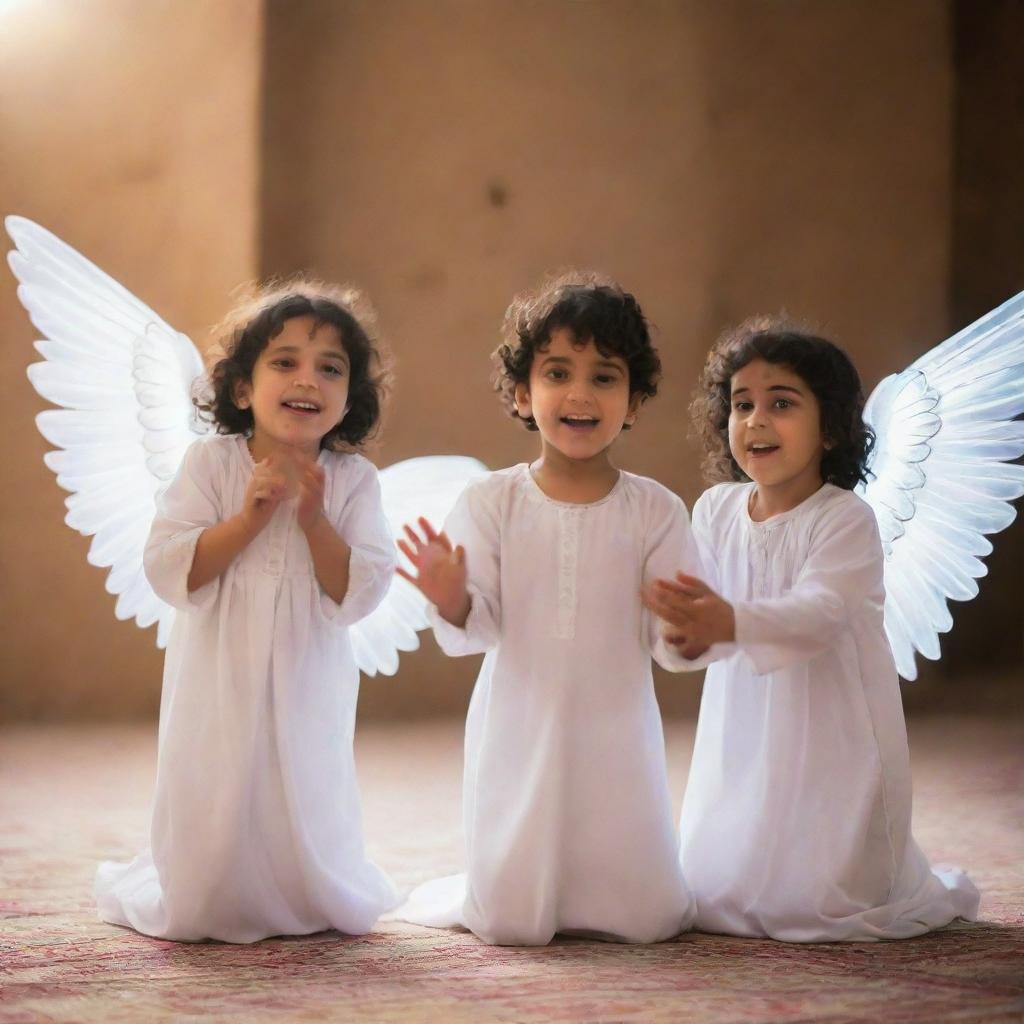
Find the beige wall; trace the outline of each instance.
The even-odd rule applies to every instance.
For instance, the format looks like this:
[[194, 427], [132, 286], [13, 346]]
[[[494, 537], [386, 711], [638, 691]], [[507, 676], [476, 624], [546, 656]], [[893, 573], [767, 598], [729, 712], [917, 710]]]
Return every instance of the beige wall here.
[[[256, 274], [256, 218], [258, 101], [262, 8], [256, 0], [28, 0], [0, 4], [0, 212], [27, 215], [57, 232], [135, 292], [175, 326], [203, 342], [207, 326], [223, 314], [227, 290]], [[161, 661], [152, 633], [113, 619], [114, 599], [104, 591], [105, 572], [85, 564], [88, 542], [62, 524], [64, 494], [41, 461], [47, 447], [31, 420], [45, 405], [28, 384], [24, 368], [33, 360], [34, 331], [16, 302], [14, 283], [5, 266], [0, 278], [0, 343], [3, 347], [2, 432], [9, 442], [0, 501], [2, 567], [0, 717], [116, 716], [152, 713], [158, 699]]]
[[[463, 452], [497, 466], [533, 457], [536, 439], [503, 417], [488, 385], [488, 356], [508, 297], [553, 267], [597, 265], [636, 291], [657, 330], [666, 373], [661, 393], [618, 449], [622, 466], [662, 479], [691, 503], [699, 493], [698, 456], [686, 440], [684, 407], [707, 347], [721, 327], [751, 313], [782, 308], [809, 317], [851, 350], [869, 386], [931, 346], [948, 330], [954, 147], [950, 4], [943, 0], [713, 0], [686, 2], [643, 0], [248, 0], [43, 0], [0, 6], [1, 208], [37, 218], [70, 240], [196, 339], [223, 311], [229, 289], [254, 273], [313, 272], [362, 284], [374, 299], [398, 359], [398, 388], [377, 460], [381, 465], [422, 453]], [[12, 280], [0, 274], [0, 323], [7, 360], [2, 409], [7, 436], [19, 438], [3, 493], [4, 653], [0, 716], [133, 715], [155, 709], [161, 664], [149, 633], [115, 621], [101, 572], [85, 565], [86, 542], [61, 524], [61, 494], [41, 460], [46, 446], [29, 424], [43, 404], [23, 377], [33, 333], [14, 301]], [[361, 713], [405, 715], [463, 709], [478, 662], [443, 659], [427, 636], [422, 651], [404, 656], [399, 677], [366, 683]], [[660, 679], [660, 693], [668, 710], [693, 710], [698, 689], [692, 680]], [[999, 596], [983, 590], [970, 643], [987, 648], [985, 606]], [[912, 698], [923, 702], [943, 680], [932, 670]]]
[[[268, 272], [305, 266], [331, 278], [353, 278], [370, 290], [398, 356], [398, 389], [378, 460], [383, 464], [425, 452], [466, 452], [496, 467], [533, 457], [535, 440], [502, 416], [488, 385], [488, 354], [509, 295], [560, 264], [596, 265], [634, 289], [656, 327], [667, 374], [660, 394], [618, 450], [623, 466], [659, 478], [692, 502], [700, 492], [697, 455], [685, 438], [684, 407], [707, 347], [721, 327], [753, 312], [787, 309], [811, 318], [849, 347], [870, 385], [940, 339], [946, 329], [950, 240], [952, 88], [949, 11], [944, 2], [619, 2], [559, 3], [467, 0], [291, 3], [269, 3], [263, 259]], [[428, 639], [426, 650], [405, 659], [398, 679], [364, 686], [363, 708], [368, 714], [463, 707], [477, 659], [445, 660]], [[697, 693], [693, 682], [661, 679], [660, 694], [668, 709], [693, 709]]]

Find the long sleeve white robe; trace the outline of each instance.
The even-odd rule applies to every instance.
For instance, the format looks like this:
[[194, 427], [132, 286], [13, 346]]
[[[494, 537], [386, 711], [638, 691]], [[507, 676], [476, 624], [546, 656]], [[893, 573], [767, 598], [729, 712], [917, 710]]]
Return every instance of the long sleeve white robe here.
[[907, 741], [897, 674], [883, 626], [883, 556], [874, 513], [857, 495], [827, 484], [793, 510], [758, 523], [747, 512], [752, 484], [724, 484], [711, 488], [695, 505], [693, 523], [708, 584], [736, 607], [736, 646], [707, 672], [692, 763], [681, 816], [681, 865], [699, 906], [696, 927], [708, 931], [800, 941], [862, 940], [911, 937], [977, 912], [978, 892], [961, 871], [933, 872], [911, 833], [911, 783]]
[[96, 896], [101, 919], [165, 939], [247, 942], [278, 934], [303, 934], [331, 928], [350, 933], [366, 933], [381, 912], [396, 905], [396, 892], [387, 877], [364, 856], [352, 743], [359, 678], [346, 627], [372, 611], [387, 591], [395, 563], [393, 539], [383, 514], [375, 468], [363, 457], [322, 452], [319, 461], [326, 473], [324, 512], [351, 548], [349, 588], [340, 606], [320, 589], [293, 500], [280, 505], [268, 525], [218, 579], [189, 594], [185, 585], [201, 531], [239, 512], [254, 467], [243, 437], [231, 435], [198, 442], [189, 449], [178, 474], [162, 496], [145, 552], [146, 574], [158, 595], [178, 609], [166, 655], [160, 716], [158, 770], [149, 848], [128, 864], [104, 863], [97, 872]]
[[697, 564], [687, 514], [680, 500], [656, 482], [624, 472], [605, 499], [585, 505], [553, 501], [540, 490], [525, 464], [492, 474], [468, 487], [445, 525], [450, 538], [465, 547], [473, 607], [463, 630], [433, 616], [435, 636], [451, 656], [487, 651], [470, 705], [465, 738], [464, 817], [468, 874], [430, 882], [416, 890], [398, 916], [417, 923], [442, 927], [465, 926], [490, 944], [547, 944], [558, 931], [635, 942], [669, 939], [691, 925], [693, 906], [682, 877], [666, 775], [663, 733], [652, 682], [651, 655], [662, 651], [656, 624], [640, 605], [641, 583]]

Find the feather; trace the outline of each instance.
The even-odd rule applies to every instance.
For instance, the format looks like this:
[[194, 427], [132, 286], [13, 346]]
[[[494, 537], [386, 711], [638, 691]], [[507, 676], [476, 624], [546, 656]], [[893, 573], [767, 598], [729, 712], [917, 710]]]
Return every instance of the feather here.
[[[160, 622], [158, 638], [168, 633], [174, 611], [154, 595], [142, 571], [142, 552], [159, 488], [175, 472], [188, 445], [197, 435], [191, 417], [190, 384], [202, 371], [202, 360], [192, 344], [128, 291], [48, 231], [23, 218], [9, 217], [4, 224], [17, 247], [7, 260], [19, 283], [18, 296], [42, 337], [35, 347], [44, 360], [28, 367], [28, 377], [40, 395], [58, 407], [37, 416], [39, 432], [59, 450], [48, 452], [44, 461], [68, 491], [66, 524], [93, 539], [87, 556], [91, 564], [110, 568], [106, 588], [117, 596], [116, 617], [133, 618], [143, 627]], [[159, 473], [149, 462], [157, 452]]]
[[[428, 456], [403, 461], [380, 470], [380, 479], [384, 512], [396, 541], [403, 536], [402, 526], [424, 516], [439, 526], [445, 521], [466, 484], [488, 471], [478, 460], [462, 456]], [[371, 676], [377, 673], [392, 675], [398, 668], [398, 651], [418, 649], [419, 641], [415, 631], [427, 627], [426, 601], [417, 589], [400, 577], [396, 577], [380, 606], [372, 613], [350, 628], [354, 654], [362, 671]]]
[[1024, 454], [1024, 423], [1013, 419], [1024, 414], [1024, 291], [919, 358], [906, 370], [882, 380], [865, 405], [865, 419], [878, 438], [869, 468], [872, 475], [858, 490], [875, 512], [885, 553], [885, 626], [900, 676], [916, 679], [915, 651], [933, 660], [939, 657], [938, 636], [953, 626], [947, 600], [971, 600], [978, 592], [977, 580], [988, 571], [981, 559], [993, 549], [985, 535], [1004, 529], [1017, 515], [1010, 503], [1024, 494], [1024, 466], [1008, 463]]
[[[115, 614], [120, 619], [134, 618], [141, 628], [157, 623], [157, 643], [162, 649], [170, 636], [175, 612], [153, 593], [142, 568], [143, 550], [160, 489], [176, 474], [187, 446], [208, 429], [196, 416], [191, 397], [193, 383], [203, 375], [202, 360], [192, 343], [113, 279], [51, 233], [22, 217], [7, 217], [5, 225], [16, 246], [7, 260], [19, 282], [18, 297], [42, 338], [34, 344], [43, 360], [28, 367], [28, 377], [39, 394], [58, 407], [38, 414], [36, 422], [41, 433], [56, 449], [43, 457], [62, 488], [68, 491], [66, 523], [92, 539], [87, 558], [90, 564], [109, 568], [105, 588], [116, 597]], [[381, 471], [384, 510], [397, 540], [403, 523], [422, 515], [443, 523], [466, 482], [486, 471], [475, 459], [441, 456], [407, 460]], [[395, 673], [400, 652], [418, 648], [417, 631], [428, 625], [423, 595], [404, 580], [397, 579], [379, 608], [350, 630], [357, 664], [367, 675]]]

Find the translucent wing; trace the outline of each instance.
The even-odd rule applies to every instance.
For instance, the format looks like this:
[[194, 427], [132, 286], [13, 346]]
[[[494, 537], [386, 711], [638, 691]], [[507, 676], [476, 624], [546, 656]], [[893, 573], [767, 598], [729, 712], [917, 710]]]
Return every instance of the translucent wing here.
[[[458, 456], [432, 456], [405, 460], [383, 469], [380, 474], [384, 509], [396, 541], [403, 535], [402, 526], [424, 516], [438, 527], [445, 520], [465, 486], [472, 480], [487, 472], [486, 466], [474, 459]], [[396, 575], [386, 598], [375, 611], [352, 627], [350, 633], [356, 662], [363, 672], [371, 676], [377, 673], [392, 675], [397, 670], [399, 652], [417, 649], [419, 645], [417, 631], [427, 627], [426, 601], [416, 588]]]
[[1024, 493], [1024, 466], [1008, 463], [1024, 454], [1024, 422], [1013, 420], [1024, 412], [1024, 291], [930, 351], [904, 371], [882, 380], [867, 402], [864, 417], [879, 438], [870, 466], [873, 478], [858, 490], [876, 512], [885, 554], [885, 625], [900, 675], [909, 680], [916, 678], [915, 650], [933, 660], [940, 656], [938, 636], [953, 626], [947, 600], [969, 600], [979, 592], [976, 580], [988, 571], [980, 559], [993, 550], [985, 535], [1007, 528], [1017, 514], [1010, 503]]
[[164, 647], [175, 612], [154, 594], [143, 573], [142, 554], [160, 488], [173, 477], [189, 444], [206, 429], [194, 416], [190, 396], [192, 381], [204, 373], [200, 355], [188, 338], [174, 330], [123, 287], [51, 233], [25, 218], [8, 217], [4, 223], [17, 248], [8, 254], [9, 265], [19, 281], [18, 296], [42, 338], [35, 346], [45, 359], [28, 367], [28, 377], [41, 396], [61, 408], [40, 413], [35, 420], [42, 435], [58, 449], [44, 456], [59, 485], [72, 493], [66, 500], [68, 525], [92, 539], [88, 557], [90, 564], [110, 568], [105, 588], [117, 597], [116, 614], [119, 619], [135, 618], [141, 628], [158, 622], [157, 644]]

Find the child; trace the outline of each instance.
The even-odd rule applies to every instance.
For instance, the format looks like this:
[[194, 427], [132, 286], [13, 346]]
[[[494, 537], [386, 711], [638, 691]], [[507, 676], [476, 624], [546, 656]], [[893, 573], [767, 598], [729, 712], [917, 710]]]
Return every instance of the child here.
[[718, 483], [694, 507], [694, 525], [708, 582], [685, 575], [648, 587], [645, 603], [668, 623], [669, 637], [686, 656], [719, 655], [707, 673], [693, 757], [681, 818], [683, 871], [698, 903], [697, 927], [704, 930], [795, 941], [863, 940], [914, 936], [977, 912], [978, 892], [960, 871], [933, 872], [911, 834], [911, 790], [907, 742], [896, 669], [883, 627], [883, 554], [874, 513], [852, 490], [863, 478], [873, 436], [862, 419], [863, 397], [857, 373], [845, 354], [831, 343], [775, 320], [749, 321], [720, 339], [709, 355], [692, 411], [707, 452], [705, 467]]
[[387, 590], [394, 568], [393, 539], [383, 514], [376, 471], [362, 456], [343, 452], [368, 437], [377, 425], [384, 374], [356, 294], [298, 281], [263, 293], [236, 315], [226, 354], [212, 370], [212, 399], [202, 406], [222, 435], [194, 443], [160, 501], [145, 552], [145, 573], [158, 595], [179, 609], [167, 651], [160, 716], [158, 771], [150, 847], [129, 864], [103, 864], [97, 874], [96, 893], [101, 919], [169, 940], [251, 942], [273, 935], [303, 934], [331, 928], [354, 934], [367, 932], [381, 912], [397, 903], [392, 883], [364, 856], [352, 744], [358, 680], [346, 627], [374, 609]]
[[495, 353], [497, 388], [509, 412], [541, 437], [538, 460], [496, 472], [467, 487], [439, 536], [424, 519], [402, 547], [417, 575], [398, 570], [432, 601], [435, 636], [448, 655], [487, 652], [471, 702], [466, 728], [464, 810], [468, 874], [426, 883], [399, 912], [406, 921], [441, 927], [465, 926], [489, 944], [546, 945], [558, 931], [637, 943], [668, 939], [690, 926], [693, 905], [681, 875], [666, 776], [663, 738], [650, 667], [652, 650], [669, 657], [639, 599], [641, 583], [675, 569], [680, 550], [689, 566], [696, 566], [686, 512], [680, 500], [654, 481], [617, 470], [609, 456], [617, 435], [634, 424], [642, 402], [655, 394], [660, 364], [639, 305], [616, 285], [589, 275], [568, 275], [514, 301], [506, 314], [504, 342]]

